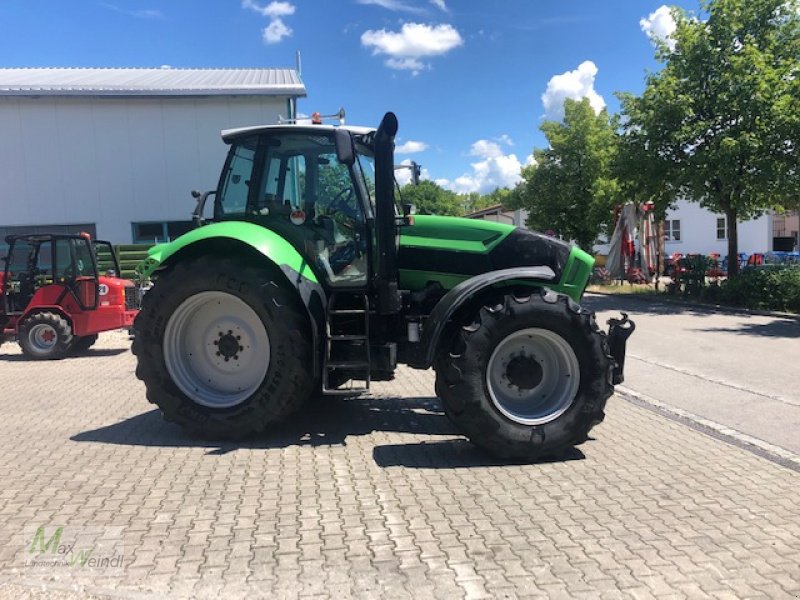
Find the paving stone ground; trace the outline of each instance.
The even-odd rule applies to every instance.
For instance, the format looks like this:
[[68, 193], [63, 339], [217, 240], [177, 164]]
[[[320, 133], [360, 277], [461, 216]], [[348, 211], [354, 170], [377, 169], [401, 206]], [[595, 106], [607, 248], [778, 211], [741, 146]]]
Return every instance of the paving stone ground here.
[[[593, 439], [556, 461], [533, 464], [503, 464], [486, 457], [451, 428], [433, 394], [433, 373], [401, 369], [395, 382], [376, 384], [369, 399], [317, 399], [297, 418], [259, 438], [233, 445], [194, 439], [165, 422], [144, 397], [126, 335], [105, 333], [89, 355], [50, 363], [26, 362], [12, 344], [0, 350], [0, 598], [92, 597], [303, 598], [800, 598], [800, 474], [615, 397], [609, 403], [606, 421], [593, 431]], [[40, 566], [44, 558], [61, 559], [68, 564]], [[47, 546], [60, 526], [61, 538]]]

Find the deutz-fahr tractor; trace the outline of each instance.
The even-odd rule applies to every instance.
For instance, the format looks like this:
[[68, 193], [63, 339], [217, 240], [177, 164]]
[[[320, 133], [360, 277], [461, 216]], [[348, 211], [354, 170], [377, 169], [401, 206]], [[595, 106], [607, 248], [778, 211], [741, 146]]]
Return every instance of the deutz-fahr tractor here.
[[[85, 352], [95, 343], [100, 332], [131, 327], [138, 312], [139, 294], [133, 283], [116, 276], [120, 273], [116, 255], [110, 243], [105, 241], [92, 241], [87, 234], [75, 235], [35, 234], [6, 237], [8, 251], [0, 278], [0, 340], [16, 337], [24, 354], [31, 359], [60, 359], [71, 353]], [[103, 276], [98, 273], [98, 254], [102, 254], [111, 267]]]
[[[148, 400], [159, 406], [165, 418], [205, 437], [239, 438], [265, 429], [298, 409], [311, 394], [351, 394], [368, 389], [371, 381], [392, 379], [398, 363], [436, 371], [436, 391], [449, 418], [475, 443], [500, 458], [527, 459], [556, 454], [587, 439], [588, 431], [603, 419], [605, 403], [621, 378], [626, 339], [633, 327], [627, 319], [613, 320], [609, 337], [598, 328], [593, 314], [579, 305], [594, 262], [590, 255], [557, 239], [496, 222], [413, 214], [413, 207], [395, 204], [394, 139], [399, 125], [394, 114], [386, 113], [378, 129], [295, 123], [226, 130], [221, 135], [230, 148], [216, 191], [195, 194], [197, 228], [170, 243], [154, 246], [138, 270], [153, 281], [135, 323], [134, 352], [138, 359], [137, 376], [146, 384]], [[204, 202], [213, 196], [213, 219], [204, 220]]]

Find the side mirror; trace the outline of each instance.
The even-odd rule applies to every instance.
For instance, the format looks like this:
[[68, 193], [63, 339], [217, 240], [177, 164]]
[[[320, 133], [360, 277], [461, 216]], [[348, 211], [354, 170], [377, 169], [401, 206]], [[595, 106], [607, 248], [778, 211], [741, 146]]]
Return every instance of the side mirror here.
[[192, 190], [191, 192], [191, 196], [196, 199], [198, 199], [201, 197], [202, 193], [201, 191], [197, 190]]
[[335, 143], [337, 158], [340, 163], [351, 167], [355, 162], [355, 151], [352, 137], [349, 131], [345, 129], [339, 128], [335, 130]]

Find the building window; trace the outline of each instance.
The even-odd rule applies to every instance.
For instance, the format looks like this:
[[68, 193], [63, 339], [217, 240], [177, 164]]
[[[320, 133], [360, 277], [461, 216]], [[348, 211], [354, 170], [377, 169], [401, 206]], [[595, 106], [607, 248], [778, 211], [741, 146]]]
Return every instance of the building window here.
[[191, 230], [193, 226], [192, 221], [171, 221], [167, 222], [148, 222], [132, 223], [133, 238], [133, 242], [139, 244], [153, 244], [165, 242], [173, 240]]
[[681, 242], [681, 223], [679, 219], [666, 219], [665, 222], [664, 232], [665, 234], [665, 241], [670, 242]]
[[728, 233], [726, 217], [720, 217], [716, 219], [716, 240], [724, 240], [728, 238]]

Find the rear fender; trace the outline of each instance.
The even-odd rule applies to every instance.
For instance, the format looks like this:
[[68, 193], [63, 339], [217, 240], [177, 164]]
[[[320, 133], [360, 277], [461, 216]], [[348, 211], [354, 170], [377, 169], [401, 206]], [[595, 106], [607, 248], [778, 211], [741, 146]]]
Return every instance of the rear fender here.
[[479, 294], [498, 284], [522, 283], [526, 285], [543, 287], [555, 281], [555, 273], [548, 267], [523, 267], [493, 271], [476, 276], [461, 282], [444, 295], [434, 308], [426, 321], [420, 341], [419, 350], [413, 360], [408, 363], [410, 367], [425, 369], [432, 365], [443, 334], [458, 311]]

